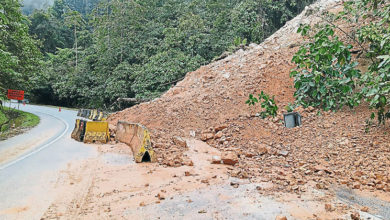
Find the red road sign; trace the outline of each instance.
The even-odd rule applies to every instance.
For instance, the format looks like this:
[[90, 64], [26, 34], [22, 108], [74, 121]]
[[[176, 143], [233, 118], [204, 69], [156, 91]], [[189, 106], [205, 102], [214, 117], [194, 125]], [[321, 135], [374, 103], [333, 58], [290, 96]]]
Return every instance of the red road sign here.
[[9, 89], [8, 92], [7, 97], [8, 95], [8, 99], [24, 100], [24, 91], [22, 90], [13, 90]]

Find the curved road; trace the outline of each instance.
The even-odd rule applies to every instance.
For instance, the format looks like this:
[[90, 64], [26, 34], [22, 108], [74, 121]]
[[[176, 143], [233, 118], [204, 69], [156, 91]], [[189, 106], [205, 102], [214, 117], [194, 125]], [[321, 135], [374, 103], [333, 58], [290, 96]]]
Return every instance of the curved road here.
[[[32, 113], [38, 115], [41, 120], [37, 126], [24, 134], [0, 142], [0, 219], [39, 219], [51, 203], [55, 196], [54, 186], [59, 176], [59, 171], [65, 169], [69, 162], [96, 156], [97, 152], [91, 145], [87, 145], [73, 140], [69, 137], [73, 129], [77, 113], [76, 111], [63, 109], [59, 113], [58, 108], [32, 105], [20, 106], [20, 110]], [[14, 107], [18, 104], [11, 104]], [[9, 106], [8, 102], [5, 106]]]

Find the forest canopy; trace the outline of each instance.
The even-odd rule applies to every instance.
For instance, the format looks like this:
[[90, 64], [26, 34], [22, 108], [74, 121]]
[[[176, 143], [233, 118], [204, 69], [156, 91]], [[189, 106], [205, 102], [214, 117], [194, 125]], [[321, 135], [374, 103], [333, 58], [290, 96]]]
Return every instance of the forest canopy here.
[[[261, 0], [193, 0], [188, 1], [172, 0], [137, 0], [133, 1], [113, 0], [86, 0], [82, 1], [57, 0], [45, 10], [41, 9], [34, 10], [27, 18], [19, 13], [20, 19], [14, 21], [26, 25], [32, 44], [36, 40], [43, 57], [37, 50], [36, 57], [39, 61], [39, 65], [32, 65], [37, 69], [29, 71], [29, 87], [28, 92], [32, 100], [38, 103], [71, 106], [108, 108], [115, 107], [117, 98], [135, 98], [145, 100], [156, 98], [189, 72], [209, 63], [226, 51], [232, 51], [241, 44], [259, 43], [281, 27], [314, 0], [283, 0], [279, 1]], [[15, 1], [7, 0], [6, 5], [14, 4]], [[23, 74], [27, 75], [23, 68]]]

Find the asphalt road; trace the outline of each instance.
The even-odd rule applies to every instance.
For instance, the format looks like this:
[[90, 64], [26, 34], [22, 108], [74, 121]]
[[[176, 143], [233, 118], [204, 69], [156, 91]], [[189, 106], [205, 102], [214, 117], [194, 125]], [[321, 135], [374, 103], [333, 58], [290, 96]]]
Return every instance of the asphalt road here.
[[[76, 111], [62, 109], [60, 113], [58, 108], [32, 105], [20, 106], [20, 110], [32, 113], [38, 115], [41, 120], [39, 125], [24, 134], [0, 142], [0, 219], [39, 219], [51, 203], [56, 195], [55, 186], [61, 170], [65, 169], [69, 162], [96, 156], [97, 152], [92, 146], [77, 142], [70, 138], [71, 133], [73, 129], [77, 113]], [[12, 108], [18, 105], [13, 103]], [[9, 102], [5, 105], [9, 106]]]

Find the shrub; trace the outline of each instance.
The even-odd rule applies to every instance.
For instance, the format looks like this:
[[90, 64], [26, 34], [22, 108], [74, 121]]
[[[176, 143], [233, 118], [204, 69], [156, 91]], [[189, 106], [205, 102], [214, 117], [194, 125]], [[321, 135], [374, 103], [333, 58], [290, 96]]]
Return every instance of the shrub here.
[[[249, 98], [246, 102], [249, 106], [254, 105], [259, 102], [261, 102], [261, 108], [265, 109], [264, 111], [260, 112], [260, 116], [263, 118], [265, 118], [269, 116], [276, 117], [278, 108], [274, 100], [274, 95], [271, 99], [270, 96], [261, 91], [261, 92], [258, 96], [258, 98], [254, 97], [252, 93], [251, 95], [250, 93]], [[260, 101], [263, 100], [262, 102]]]
[[[290, 76], [294, 78], [294, 86], [296, 90], [295, 95], [297, 104], [301, 105], [306, 108], [307, 106], [319, 107], [325, 110], [337, 110], [341, 108], [345, 105], [352, 107], [357, 105], [358, 101], [353, 94], [357, 84], [356, 81], [360, 76], [360, 71], [356, 69], [358, 62], [352, 62], [350, 49], [352, 49], [351, 45], [344, 45], [334, 33], [333, 27], [327, 25], [317, 32], [312, 38], [312, 42], [306, 44], [300, 47], [299, 51], [295, 54], [292, 60], [298, 66], [290, 72]], [[308, 36], [310, 26], [301, 26], [297, 31], [304, 36]]]

